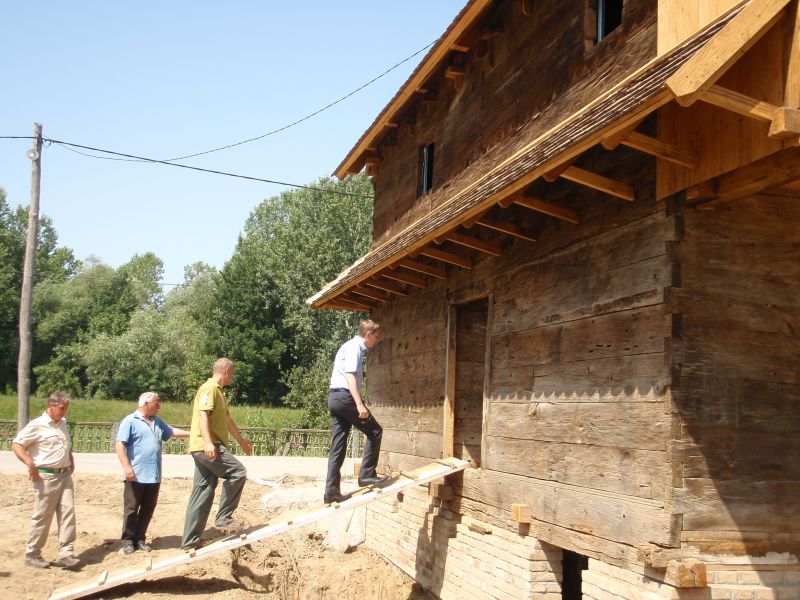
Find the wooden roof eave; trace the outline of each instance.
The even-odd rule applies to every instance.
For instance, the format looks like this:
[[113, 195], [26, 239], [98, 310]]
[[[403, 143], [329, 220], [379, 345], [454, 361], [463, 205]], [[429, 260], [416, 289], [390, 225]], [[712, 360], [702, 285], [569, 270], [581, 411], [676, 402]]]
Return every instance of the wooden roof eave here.
[[493, 0], [470, 0], [426, 55], [405, 83], [376, 118], [334, 172], [335, 176], [342, 180], [349, 172], [360, 170], [359, 165], [363, 166], [361, 160], [363, 156], [387, 127], [394, 123], [396, 116], [447, 58], [451, 51], [464, 51], [457, 43], [464, 33], [484, 12]]
[[738, 6], [665, 55], [655, 58], [591, 103], [527, 144], [464, 189], [456, 191], [450, 199], [360, 259], [306, 302], [314, 308], [333, 308], [337, 297], [405, 257], [412, 255], [461, 224], [476, 218], [488, 209], [513, 195], [521, 192], [534, 181], [574, 158], [603, 140], [629, 129], [648, 115], [676, 98], [666, 81], [694, 56], [747, 6], [768, 0], [752, 0]]

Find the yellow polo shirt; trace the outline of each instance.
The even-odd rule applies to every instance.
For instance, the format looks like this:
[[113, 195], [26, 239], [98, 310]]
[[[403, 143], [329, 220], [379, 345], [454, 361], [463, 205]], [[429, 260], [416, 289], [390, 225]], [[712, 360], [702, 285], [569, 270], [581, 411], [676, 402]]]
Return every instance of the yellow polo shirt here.
[[208, 411], [209, 423], [209, 429], [212, 441], [216, 443], [222, 443], [225, 447], [229, 447], [229, 434], [227, 426], [228, 407], [222, 388], [210, 377], [198, 390], [194, 399], [193, 410], [189, 441], [189, 452], [204, 451], [205, 445], [199, 426], [199, 411]]

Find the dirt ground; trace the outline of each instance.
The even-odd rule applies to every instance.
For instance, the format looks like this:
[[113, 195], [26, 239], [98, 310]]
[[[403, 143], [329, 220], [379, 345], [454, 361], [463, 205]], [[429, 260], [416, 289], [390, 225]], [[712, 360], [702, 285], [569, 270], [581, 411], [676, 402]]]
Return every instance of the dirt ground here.
[[[175, 597], [202, 598], [211, 596], [228, 599], [256, 598], [290, 600], [433, 600], [433, 596], [424, 591], [402, 572], [363, 545], [364, 512], [348, 511], [320, 522], [231, 551], [225, 551], [208, 558], [156, 576], [151, 580], [128, 584], [91, 596], [97, 598], [163, 599]], [[143, 563], [145, 555], [139, 551], [127, 557], [119, 553], [122, 507], [122, 483], [114, 476], [75, 474], [76, 504], [78, 531], [75, 554], [84, 564], [79, 572], [70, 572], [52, 566], [48, 569], [35, 569], [22, 564], [32, 508], [32, 489], [25, 475], [3, 475], [0, 479], [0, 585], [2, 597], [16, 600], [48, 598], [55, 588], [94, 580], [105, 570], [114, 570]], [[304, 508], [322, 498], [321, 482], [291, 477], [275, 490], [248, 482], [235, 517], [248, 526], [263, 524], [283, 513]], [[162, 483], [159, 504], [147, 535], [153, 549], [150, 555], [155, 560], [179, 547], [186, 502], [191, 486], [191, 479], [170, 478]], [[55, 561], [57, 552], [55, 519], [43, 554], [45, 559]], [[207, 529], [204, 538], [222, 536], [217, 530]], [[216, 504], [209, 519], [212, 526]]]

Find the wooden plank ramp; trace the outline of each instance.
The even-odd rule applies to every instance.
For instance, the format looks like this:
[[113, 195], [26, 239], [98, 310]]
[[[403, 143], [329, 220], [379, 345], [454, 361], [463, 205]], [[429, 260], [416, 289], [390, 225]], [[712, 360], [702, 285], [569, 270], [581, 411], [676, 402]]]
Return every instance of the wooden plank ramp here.
[[328, 505], [320, 502], [300, 511], [274, 519], [266, 525], [253, 527], [244, 532], [223, 538], [191, 551], [177, 550], [163, 555], [157, 560], [148, 557], [139, 566], [111, 571], [105, 570], [82, 583], [56, 588], [48, 600], [68, 600], [88, 596], [123, 584], [142, 580], [172, 569], [178, 566], [192, 563], [224, 551], [231, 550], [264, 539], [278, 535], [295, 528], [307, 525], [343, 510], [352, 509], [389, 496], [410, 487], [427, 483], [465, 469], [470, 463], [453, 457], [433, 462], [388, 480], [380, 487], [368, 487], [357, 490], [345, 501]]

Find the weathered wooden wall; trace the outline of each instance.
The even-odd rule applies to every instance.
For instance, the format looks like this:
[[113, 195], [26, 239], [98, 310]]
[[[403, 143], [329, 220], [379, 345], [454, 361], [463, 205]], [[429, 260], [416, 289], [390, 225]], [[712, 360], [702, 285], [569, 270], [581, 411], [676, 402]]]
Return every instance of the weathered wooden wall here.
[[547, 524], [542, 539], [598, 555], [615, 552], [605, 546], [609, 540], [634, 546], [651, 542], [667, 545], [677, 542], [671, 516], [670, 440], [672, 435], [665, 344], [672, 325], [663, 300], [672, 275], [666, 242], [675, 238], [676, 221], [654, 197], [653, 160], [622, 149], [611, 153], [599, 149], [582, 157], [580, 162], [635, 185], [640, 199], [630, 204], [562, 181], [547, 186], [547, 197], [580, 211], [585, 222], [577, 226], [542, 217], [535, 222], [539, 243], [514, 242], [501, 258], [480, 260], [472, 271], [452, 272], [446, 284], [437, 283], [373, 314], [386, 325], [385, 336], [391, 347], [373, 357], [369, 366], [370, 397], [376, 402], [375, 413], [386, 429], [381, 462], [389, 469], [404, 469], [437, 455], [442, 446], [442, 401], [444, 389], [447, 306], [494, 294], [485, 416], [485, 444], [481, 453], [481, 469], [466, 472], [457, 506], [463, 513], [510, 527], [510, 503], [528, 503], [540, 525]]
[[676, 513], [682, 514], [683, 539], [717, 549], [755, 554], [789, 547], [800, 548], [800, 370], [800, 225], [800, 203], [799, 198], [762, 194], [714, 211], [682, 209], [683, 238], [673, 244], [670, 253], [679, 277], [670, 293], [672, 309], [677, 314], [671, 355], [674, 373], [672, 395], [678, 422], [674, 452], [676, 479]]
[[[472, 46], [458, 67], [464, 71], [460, 89], [456, 90], [452, 81], [440, 75], [432, 80], [424, 100], [421, 95], [391, 136], [391, 144], [378, 147], [381, 159], [379, 174], [375, 178], [374, 245], [378, 245], [446, 199], [448, 194], [441, 192], [448, 182], [502, 140], [509, 137], [523, 124], [534, 119], [536, 128], [544, 133], [656, 55], [656, 4], [650, 0], [630, 0], [625, 3], [623, 24], [600, 44], [588, 50], [584, 47], [587, 3], [583, 1], [540, 0], [528, 16], [522, 15], [519, 1], [503, 0], [496, 3], [478, 30], [467, 34]], [[417, 199], [417, 174], [418, 147], [435, 141], [434, 193]]]

